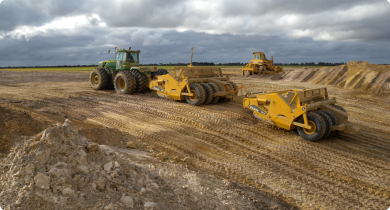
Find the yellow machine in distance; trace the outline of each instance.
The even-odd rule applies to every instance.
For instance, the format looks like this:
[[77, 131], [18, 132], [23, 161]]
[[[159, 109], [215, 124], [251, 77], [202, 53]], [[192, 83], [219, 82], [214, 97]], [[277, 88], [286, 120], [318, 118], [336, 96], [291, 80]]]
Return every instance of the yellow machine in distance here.
[[310, 141], [314, 141], [331, 136], [340, 131], [349, 134], [356, 134], [360, 129], [360, 128], [348, 122], [348, 115], [343, 107], [336, 105], [336, 99], [330, 99], [326, 88], [321, 88], [317, 89], [298, 89], [270, 92], [256, 92], [246, 97], [243, 101], [243, 106], [254, 111], [254, 116], [258, 119], [271, 124], [288, 130], [297, 129], [298, 134], [304, 139]]
[[262, 52], [254, 52], [253, 55], [253, 59], [244, 67], [242, 67], [242, 72], [244, 76], [247, 76], [255, 74], [275, 74], [283, 71], [283, 68], [279, 66], [274, 66], [273, 57], [274, 56], [271, 56], [271, 60], [267, 60], [265, 54]]

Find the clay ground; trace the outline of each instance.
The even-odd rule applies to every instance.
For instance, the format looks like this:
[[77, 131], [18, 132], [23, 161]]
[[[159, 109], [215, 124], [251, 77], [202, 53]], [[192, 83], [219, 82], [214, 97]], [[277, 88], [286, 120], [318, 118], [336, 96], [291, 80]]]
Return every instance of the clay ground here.
[[[390, 99], [329, 86], [328, 90], [331, 97], [335, 97], [340, 105], [344, 107], [350, 115], [349, 120], [362, 129], [356, 136], [341, 134], [334, 137], [314, 143], [303, 140], [293, 131], [286, 131], [261, 122], [254, 118], [251, 111], [243, 108], [241, 104], [234, 102], [196, 107], [184, 103], [160, 98], [153, 92], [131, 95], [120, 95], [112, 91], [93, 91], [88, 82], [89, 72], [0, 71], [0, 114], [6, 127], [12, 125], [24, 125], [36, 128], [38, 133], [45, 125], [63, 121], [67, 118], [87, 128], [94, 140], [102, 144], [123, 145], [127, 142], [111, 142], [112, 135], [99, 135], [99, 129], [113, 129], [113, 136], [128, 134], [140, 142], [146, 142], [149, 150], [156, 152], [166, 151], [171, 159], [176, 156], [182, 158], [190, 156], [193, 170], [209, 173], [219, 178], [230, 180], [236, 189], [254, 202], [269, 206], [280, 204], [286, 208], [315, 209], [387, 209], [390, 205]], [[324, 87], [316, 84], [273, 81], [261, 76], [245, 77], [230, 72], [231, 80], [251, 91], [267, 90], [270, 85], [277, 90], [295, 88], [307, 88]], [[29, 135], [33, 134], [23, 132], [26, 128], [14, 129], [12, 134]], [[7, 117], [7, 112], [18, 110], [19, 117]], [[12, 146], [4, 144], [1, 149], [4, 154]], [[1, 140], [6, 141], [7, 134], [0, 131]]]

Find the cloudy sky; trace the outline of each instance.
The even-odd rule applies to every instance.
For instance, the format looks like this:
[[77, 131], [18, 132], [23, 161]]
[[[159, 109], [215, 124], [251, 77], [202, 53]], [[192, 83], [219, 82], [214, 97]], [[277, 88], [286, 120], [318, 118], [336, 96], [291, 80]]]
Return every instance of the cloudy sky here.
[[251, 0], [80, 0], [0, 0], [0, 66], [55, 65], [95, 64], [102, 60], [115, 58], [113, 54], [107, 54], [107, 50], [116, 46], [123, 48], [141, 49], [140, 63], [163, 63], [190, 62], [191, 47], [195, 47], [194, 62], [248, 62], [254, 51], [264, 51], [269, 57], [273, 55], [276, 63], [303, 62], [347, 62], [353, 60], [362, 60], [374, 63], [390, 63], [390, 0]]

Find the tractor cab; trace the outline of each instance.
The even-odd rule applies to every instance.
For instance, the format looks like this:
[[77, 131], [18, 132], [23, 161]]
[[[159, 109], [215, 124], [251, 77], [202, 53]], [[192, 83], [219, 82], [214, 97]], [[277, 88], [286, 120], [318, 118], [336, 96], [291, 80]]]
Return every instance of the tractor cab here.
[[262, 52], [254, 52], [256, 53], [252, 53], [254, 54], [253, 57], [254, 60], [266, 60], [266, 57], [264, 53]]
[[116, 62], [116, 69], [119, 70], [129, 70], [133, 67], [139, 67], [139, 55], [140, 51], [138, 50], [139, 51], [126, 50], [120, 49], [117, 51]]

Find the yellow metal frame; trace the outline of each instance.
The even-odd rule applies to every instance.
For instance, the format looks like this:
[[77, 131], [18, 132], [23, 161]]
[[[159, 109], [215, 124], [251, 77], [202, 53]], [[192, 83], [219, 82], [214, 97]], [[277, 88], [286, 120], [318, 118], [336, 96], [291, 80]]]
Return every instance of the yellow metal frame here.
[[[290, 101], [286, 102], [280, 95], [286, 93], [289, 91], [298, 91], [296, 90], [289, 90], [287, 91], [281, 91], [264, 93], [256, 94], [251, 97], [245, 98], [243, 104], [244, 108], [248, 108], [253, 110], [256, 115], [262, 119], [267, 122], [271, 122], [277, 126], [289, 130], [293, 129], [297, 126], [302, 127], [306, 129], [311, 129], [311, 127], [308, 123], [307, 116], [307, 104], [301, 106], [301, 104], [296, 92], [294, 98]], [[297, 117], [303, 116], [304, 120], [304, 124], [297, 122]], [[259, 111], [255, 111], [258, 107]], [[297, 101], [293, 104], [294, 100]]]
[[190, 88], [190, 84], [195, 83], [204, 83], [211, 82], [217, 85], [220, 91], [214, 93], [214, 96], [233, 98], [236, 95], [227, 88], [230, 83], [228, 83], [229, 77], [223, 77], [221, 69], [217, 68], [209, 67], [180, 67], [179, 73], [177, 69], [173, 68], [173, 74], [162, 75], [157, 77], [149, 82], [149, 88], [152, 90], [156, 90], [160, 96], [163, 96], [167, 98], [171, 98], [175, 100], [185, 100], [185, 96], [193, 97], [194, 93], [193, 94]]

